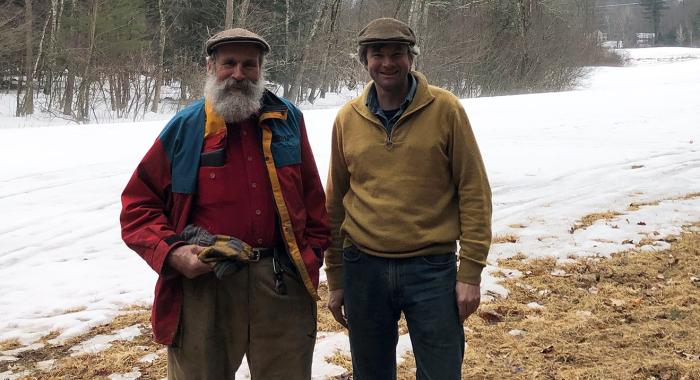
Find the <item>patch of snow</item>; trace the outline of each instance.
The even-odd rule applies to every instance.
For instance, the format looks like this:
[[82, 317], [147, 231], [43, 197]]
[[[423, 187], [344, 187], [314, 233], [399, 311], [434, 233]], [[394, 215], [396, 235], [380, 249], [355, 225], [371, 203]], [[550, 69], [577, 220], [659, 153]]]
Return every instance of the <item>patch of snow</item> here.
[[152, 353], [148, 354], [139, 359], [139, 362], [144, 363], [151, 363], [155, 361], [158, 357], [159, 356], [155, 353]]
[[75, 356], [88, 353], [96, 353], [107, 349], [111, 346], [111, 342], [123, 340], [129, 341], [142, 334], [139, 325], [133, 325], [116, 331], [115, 333], [107, 335], [98, 335], [90, 339], [70, 348], [71, 356]]
[[137, 379], [141, 377], [141, 372], [136, 368], [134, 368], [131, 372], [120, 374], [112, 374], [107, 377], [111, 380], [133, 380]]

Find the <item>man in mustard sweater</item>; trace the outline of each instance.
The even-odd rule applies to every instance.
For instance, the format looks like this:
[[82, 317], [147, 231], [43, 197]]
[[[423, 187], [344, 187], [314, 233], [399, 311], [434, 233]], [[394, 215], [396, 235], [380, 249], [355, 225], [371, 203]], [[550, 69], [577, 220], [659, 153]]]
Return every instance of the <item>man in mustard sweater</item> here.
[[[405, 23], [382, 17], [371, 22], [358, 34], [359, 58], [373, 80], [361, 95], [341, 108], [334, 123], [331, 157], [327, 187], [327, 208], [331, 222], [333, 243], [326, 253], [326, 270], [330, 295], [328, 307], [337, 321], [349, 329], [354, 380], [394, 379], [396, 375], [397, 324], [401, 313], [405, 315], [417, 365], [416, 379], [459, 379], [464, 349], [463, 321], [478, 308], [480, 300], [480, 278], [491, 242], [491, 192], [479, 150], [465, 112], [458, 99], [448, 91], [429, 85], [423, 74], [410, 70], [417, 51], [415, 34]], [[457, 239], [459, 243], [459, 269], [455, 253]]]

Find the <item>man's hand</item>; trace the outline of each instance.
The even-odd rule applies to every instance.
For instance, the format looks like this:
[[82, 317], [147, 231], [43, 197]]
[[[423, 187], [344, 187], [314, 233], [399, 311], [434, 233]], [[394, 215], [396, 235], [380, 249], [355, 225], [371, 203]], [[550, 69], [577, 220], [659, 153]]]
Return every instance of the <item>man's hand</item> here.
[[480, 303], [480, 285], [475, 285], [456, 281], [456, 298], [458, 309], [460, 323], [463, 323], [470, 315], [476, 311]]
[[344, 298], [343, 289], [337, 289], [329, 292], [328, 308], [332, 314], [335, 320], [343, 326], [343, 327], [348, 328], [347, 321], [343, 308], [344, 304]]
[[175, 269], [187, 278], [192, 279], [205, 273], [212, 271], [210, 266], [200, 261], [197, 254], [202, 251], [204, 247], [193, 245], [184, 245], [175, 249], [169, 253], [166, 259], [166, 263], [171, 267]]

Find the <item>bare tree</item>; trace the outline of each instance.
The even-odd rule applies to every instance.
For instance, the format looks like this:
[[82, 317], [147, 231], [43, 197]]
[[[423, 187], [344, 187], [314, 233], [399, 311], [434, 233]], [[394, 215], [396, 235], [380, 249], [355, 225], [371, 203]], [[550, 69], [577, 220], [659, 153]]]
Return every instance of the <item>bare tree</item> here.
[[226, 0], [225, 17], [225, 29], [230, 29], [233, 25], [233, 0]]
[[[75, 61], [72, 55], [68, 55], [66, 58], [66, 62], [67, 70], [65, 88], [63, 99], [63, 109], [62, 111], [64, 115], [72, 115], [72, 106], [74, 98], [76, 70], [77, 70]], [[69, 32], [69, 42], [68, 40], [69, 47], [75, 47], [77, 38], [77, 32], [75, 27], [71, 22]], [[71, 18], [75, 19], [77, 15], [76, 12], [76, 4], [77, 0], [72, 0], [71, 5]]]
[[162, 0], [158, 0], [159, 20], [160, 31], [159, 32], [160, 36], [159, 41], [159, 53], [157, 67], [156, 80], [155, 78], [153, 101], [151, 109], [152, 112], [158, 112], [158, 108], [160, 99], [161, 88], [163, 79], [164, 63], [165, 41], [166, 26], [165, 22], [164, 1]]
[[247, 17], [248, 16], [249, 0], [241, 0], [240, 6], [239, 9], [239, 16], [237, 24], [240, 27], [246, 27]]
[[78, 94], [78, 116], [79, 120], [84, 121], [88, 120], [90, 81], [90, 69], [95, 43], [95, 34], [98, 12], [99, 0], [92, 0], [92, 9], [89, 30], [89, 46], [87, 51], [87, 55], [84, 66], [83, 73], [80, 83]]
[[22, 103], [22, 111], [18, 107], [16, 112], [18, 116], [33, 114], [34, 110], [33, 97], [33, 28], [33, 19], [32, 0], [25, 0], [25, 81], [25, 86], [24, 99]]
[[304, 98], [300, 96], [300, 90], [302, 79], [303, 80], [309, 54], [311, 44], [315, 39], [319, 24], [327, 8], [327, 0], [321, 0], [308, 37], [302, 49], [302, 54], [297, 71], [290, 90], [290, 98], [297, 102]]

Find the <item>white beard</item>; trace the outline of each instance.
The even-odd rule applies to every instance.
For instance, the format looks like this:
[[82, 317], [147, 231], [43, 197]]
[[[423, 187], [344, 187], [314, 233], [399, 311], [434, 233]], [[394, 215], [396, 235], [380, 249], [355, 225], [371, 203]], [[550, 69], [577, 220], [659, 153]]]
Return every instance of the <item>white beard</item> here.
[[208, 73], [204, 89], [205, 98], [211, 103], [215, 112], [223, 117], [227, 123], [237, 123], [245, 120], [260, 110], [262, 97], [265, 89], [265, 83], [264, 73], [261, 71], [257, 81], [244, 80], [238, 81], [230, 77], [221, 81], [217, 80], [216, 75], [212, 73]]

